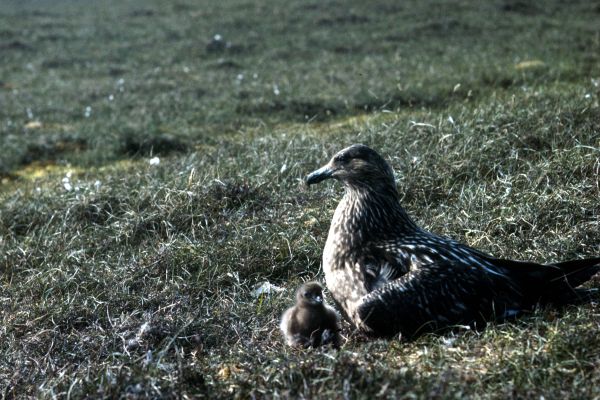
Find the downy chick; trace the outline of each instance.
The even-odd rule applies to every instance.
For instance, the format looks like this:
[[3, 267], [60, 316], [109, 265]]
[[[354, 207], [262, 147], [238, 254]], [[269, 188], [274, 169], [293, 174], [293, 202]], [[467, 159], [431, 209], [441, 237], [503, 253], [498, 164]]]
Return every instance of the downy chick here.
[[292, 307], [286, 310], [281, 319], [280, 328], [284, 335], [288, 345], [293, 346], [310, 347], [308, 346], [316, 347], [330, 344], [337, 348], [340, 344], [341, 340], [339, 332], [340, 331], [339, 316], [333, 308], [324, 303], [321, 284], [314, 282], [309, 282], [302, 285], [296, 292], [296, 304]]

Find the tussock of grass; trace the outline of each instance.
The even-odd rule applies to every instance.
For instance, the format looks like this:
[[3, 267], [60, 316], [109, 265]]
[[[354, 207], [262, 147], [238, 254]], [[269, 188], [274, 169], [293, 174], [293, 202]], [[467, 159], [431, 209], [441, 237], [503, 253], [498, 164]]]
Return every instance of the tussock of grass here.
[[[487, 398], [592, 398], [600, 396], [599, 300], [559, 310], [541, 309], [512, 322], [492, 325], [482, 332], [460, 331], [422, 337], [412, 342], [367, 340], [345, 326], [346, 343], [340, 351], [286, 349], [277, 328], [280, 314], [291, 303], [295, 287], [306, 279], [322, 279], [319, 260], [331, 217], [341, 192], [337, 184], [307, 189], [301, 179], [344, 145], [362, 141], [380, 150], [395, 168], [403, 205], [427, 229], [456, 238], [498, 256], [546, 262], [600, 254], [600, 189], [599, 48], [594, 4], [550, 2], [542, 8], [516, 1], [432, 4], [428, 2], [388, 3], [276, 2], [248, 3], [226, 0], [205, 8], [185, 1], [81, 4], [66, 0], [53, 3], [53, 10], [29, 2], [7, 5], [0, 13], [0, 76], [0, 178], [0, 392], [4, 397], [243, 398], [420, 398], [480, 397]], [[255, 288], [265, 280], [285, 290], [255, 297]], [[599, 287], [598, 276], [587, 286]], [[158, 155], [158, 166], [147, 160]]]

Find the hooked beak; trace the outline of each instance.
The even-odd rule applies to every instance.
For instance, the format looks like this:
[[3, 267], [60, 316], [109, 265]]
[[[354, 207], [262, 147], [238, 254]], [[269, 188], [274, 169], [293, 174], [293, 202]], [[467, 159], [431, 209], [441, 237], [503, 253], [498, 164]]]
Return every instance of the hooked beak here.
[[332, 177], [334, 169], [328, 164], [306, 176], [305, 181], [307, 185], [315, 184]]

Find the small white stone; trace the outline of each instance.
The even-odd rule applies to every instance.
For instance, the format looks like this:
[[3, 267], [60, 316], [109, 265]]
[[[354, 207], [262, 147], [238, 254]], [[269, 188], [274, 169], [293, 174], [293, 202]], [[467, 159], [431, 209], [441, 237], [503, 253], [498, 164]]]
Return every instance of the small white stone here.
[[259, 297], [264, 294], [267, 295], [283, 291], [284, 289], [275, 285], [274, 285], [267, 281], [264, 281], [255, 288], [253, 292], [254, 297]]

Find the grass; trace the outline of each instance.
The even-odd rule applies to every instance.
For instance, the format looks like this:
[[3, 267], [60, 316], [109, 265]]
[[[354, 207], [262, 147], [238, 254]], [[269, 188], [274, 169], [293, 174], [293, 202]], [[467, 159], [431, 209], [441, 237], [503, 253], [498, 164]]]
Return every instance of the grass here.
[[[225, 398], [457, 398], [600, 398], [600, 310], [597, 301], [560, 310], [541, 309], [512, 323], [492, 325], [485, 332], [459, 332], [423, 337], [413, 342], [367, 340], [345, 327], [346, 343], [340, 351], [286, 349], [277, 329], [280, 314], [291, 302], [295, 288], [306, 279], [323, 279], [319, 260], [331, 217], [341, 193], [337, 184], [305, 189], [301, 179], [340, 148], [355, 142], [369, 143], [387, 157], [396, 171], [404, 205], [421, 225], [500, 256], [544, 262], [600, 255], [600, 36], [598, 3], [549, 1], [542, 5], [519, 1], [385, 2], [296, 2], [225, 0], [215, 3], [139, 1], [7, 1], [0, 8], [0, 285], [0, 392], [4, 397]], [[265, 280], [286, 290], [256, 297], [253, 290]], [[588, 285], [600, 288], [598, 276]], [[148, 163], [158, 155], [159, 165]]]

